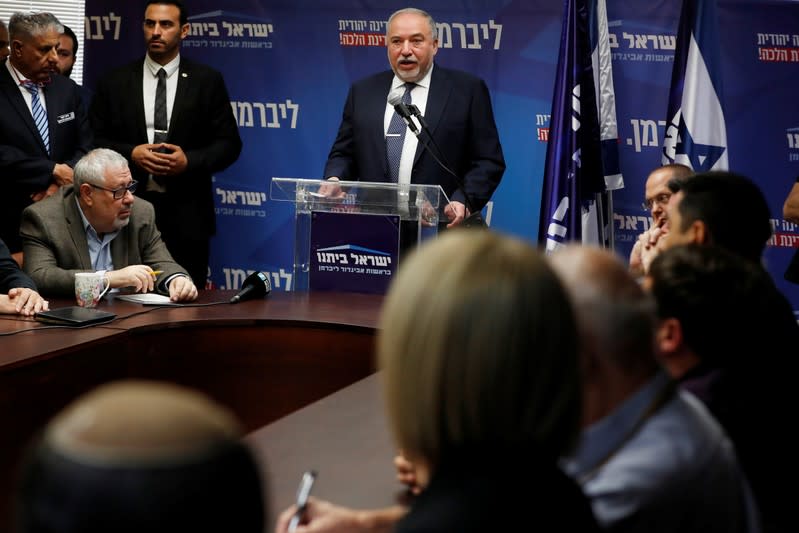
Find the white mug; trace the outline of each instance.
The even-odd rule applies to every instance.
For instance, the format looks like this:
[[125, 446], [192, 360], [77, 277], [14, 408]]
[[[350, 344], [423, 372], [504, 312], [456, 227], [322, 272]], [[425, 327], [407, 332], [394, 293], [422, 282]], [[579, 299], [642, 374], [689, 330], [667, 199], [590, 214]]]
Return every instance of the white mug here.
[[91, 272], [80, 272], [75, 274], [75, 292], [77, 304], [82, 307], [92, 308], [96, 307], [101, 298], [108, 290], [110, 286], [110, 281], [105, 273]]

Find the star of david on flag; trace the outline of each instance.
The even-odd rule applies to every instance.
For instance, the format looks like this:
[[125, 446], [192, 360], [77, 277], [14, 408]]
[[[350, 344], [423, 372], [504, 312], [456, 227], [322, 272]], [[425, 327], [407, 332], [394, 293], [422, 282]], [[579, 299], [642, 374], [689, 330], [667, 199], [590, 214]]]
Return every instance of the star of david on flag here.
[[689, 166], [697, 172], [716, 170], [727, 170], [729, 166], [725, 123], [722, 102], [722, 83], [720, 69], [720, 53], [715, 0], [684, 0], [679, 23], [669, 99], [666, 130], [663, 146], [662, 164], [679, 163]]

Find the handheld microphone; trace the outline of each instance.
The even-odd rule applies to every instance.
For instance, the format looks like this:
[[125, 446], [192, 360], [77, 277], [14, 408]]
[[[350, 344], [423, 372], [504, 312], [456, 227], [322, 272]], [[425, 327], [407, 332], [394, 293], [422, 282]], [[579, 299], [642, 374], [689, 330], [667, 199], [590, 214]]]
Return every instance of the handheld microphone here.
[[261, 272], [254, 272], [244, 280], [238, 293], [230, 299], [230, 303], [237, 303], [246, 300], [263, 297], [271, 291], [271, 283], [268, 274]]
[[[446, 157], [431, 133], [422, 113], [416, 105], [402, 103], [403, 89], [398, 87], [389, 93], [388, 102], [403, 119], [411, 130], [417, 137], [423, 146], [441, 168], [454, 177], [458, 185], [463, 192], [466, 210], [470, 213], [461, 224], [464, 227], [471, 227], [486, 228], [487, 226], [479, 210], [474, 210], [462, 178], [451, 169]], [[421, 136], [412, 117], [416, 117], [423, 131], [432, 143], [435, 150], [430, 146], [428, 141]], [[440, 159], [436, 153], [441, 155]], [[445, 159], [443, 163], [441, 158]]]
[[404, 93], [403, 89], [397, 88], [390, 93], [388, 97], [388, 103], [393, 106], [395, 110], [406, 123], [413, 133], [418, 136], [420, 133], [415, 123], [412, 119], [412, 114], [408, 106], [401, 101]]

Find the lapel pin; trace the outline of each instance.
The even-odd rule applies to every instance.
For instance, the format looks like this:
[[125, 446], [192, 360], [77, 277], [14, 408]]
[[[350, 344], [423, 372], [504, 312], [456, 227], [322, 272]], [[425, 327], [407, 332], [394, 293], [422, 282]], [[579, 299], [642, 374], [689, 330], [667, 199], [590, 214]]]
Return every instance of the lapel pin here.
[[185, 73], [181, 73], [181, 77], [186, 78], [188, 77], [188, 74], [184, 72]]

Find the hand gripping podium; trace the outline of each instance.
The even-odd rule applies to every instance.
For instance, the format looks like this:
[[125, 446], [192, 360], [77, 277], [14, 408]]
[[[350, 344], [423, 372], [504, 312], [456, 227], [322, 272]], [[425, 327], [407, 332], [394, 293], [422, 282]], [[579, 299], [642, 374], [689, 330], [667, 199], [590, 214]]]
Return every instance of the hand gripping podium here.
[[378, 293], [385, 292], [403, 254], [407, 253], [415, 244], [437, 236], [439, 223], [447, 220], [443, 210], [450, 202], [440, 186], [407, 184], [339, 181], [335, 182], [294, 178], [272, 178], [270, 196], [272, 200], [290, 202], [295, 204], [294, 290], [321, 290]]

